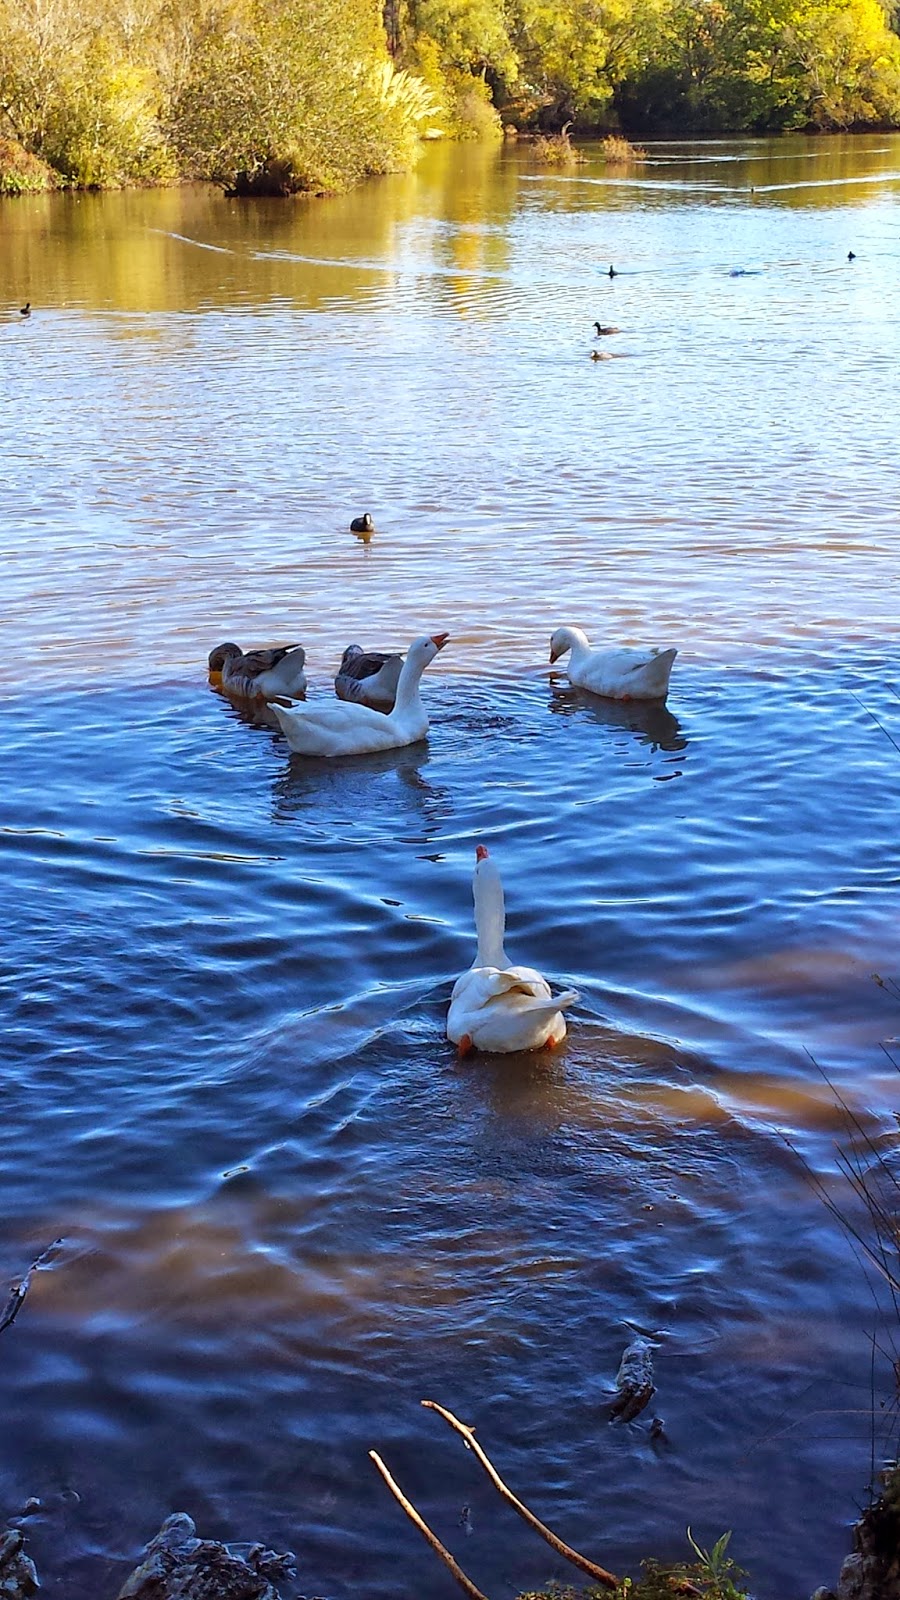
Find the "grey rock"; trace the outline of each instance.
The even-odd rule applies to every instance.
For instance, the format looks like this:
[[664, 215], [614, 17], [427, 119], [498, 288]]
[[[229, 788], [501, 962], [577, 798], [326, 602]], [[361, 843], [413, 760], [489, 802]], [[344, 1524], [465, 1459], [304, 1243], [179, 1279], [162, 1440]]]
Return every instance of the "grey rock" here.
[[288, 1576], [293, 1567], [293, 1555], [278, 1555], [257, 1544], [248, 1547], [246, 1557], [217, 1541], [197, 1539], [193, 1520], [184, 1513], [176, 1513], [167, 1518], [160, 1531], [148, 1546], [143, 1562], [126, 1581], [119, 1593], [118, 1600], [280, 1600], [272, 1581]]
[[24, 1552], [24, 1540], [20, 1529], [10, 1528], [0, 1534], [0, 1600], [26, 1600], [37, 1592], [40, 1586], [34, 1564]]

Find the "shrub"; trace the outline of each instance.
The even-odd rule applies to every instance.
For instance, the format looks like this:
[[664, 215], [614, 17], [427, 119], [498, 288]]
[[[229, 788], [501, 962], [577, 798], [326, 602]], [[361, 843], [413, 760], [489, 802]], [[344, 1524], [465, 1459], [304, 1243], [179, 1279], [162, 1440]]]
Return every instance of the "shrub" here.
[[0, 138], [0, 197], [41, 192], [59, 187], [60, 181], [58, 174], [53, 169], [14, 140]]
[[602, 149], [605, 162], [609, 165], [626, 165], [631, 163], [644, 161], [646, 157], [646, 152], [642, 147], [633, 145], [625, 138], [617, 135], [609, 135], [602, 140]]
[[568, 133], [568, 127], [564, 127], [559, 133], [539, 136], [533, 141], [532, 152], [535, 160], [544, 165], [561, 166], [573, 166], [585, 160], [572, 145]]

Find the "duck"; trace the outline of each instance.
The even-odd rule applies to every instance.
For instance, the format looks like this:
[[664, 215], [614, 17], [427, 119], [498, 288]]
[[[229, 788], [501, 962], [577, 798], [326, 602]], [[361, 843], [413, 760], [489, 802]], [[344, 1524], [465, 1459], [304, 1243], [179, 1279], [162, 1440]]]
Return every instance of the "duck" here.
[[854, 261], [856, 258], [856, 254], [851, 249], [848, 253], [847, 260], [850, 261]]
[[401, 653], [387, 654], [375, 651], [365, 651], [357, 644], [350, 644], [344, 652], [334, 683], [337, 696], [342, 700], [368, 706], [373, 709], [390, 712], [394, 707], [397, 689], [404, 659]]
[[208, 671], [213, 678], [218, 677], [224, 690], [232, 694], [246, 698], [271, 700], [278, 695], [287, 699], [301, 695], [306, 687], [305, 650], [298, 644], [281, 647], [243, 652], [235, 642], [225, 642], [211, 650], [208, 660]]
[[505, 906], [501, 876], [486, 847], [480, 843], [477, 847], [473, 883], [477, 952], [473, 966], [458, 978], [452, 990], [447, 1021], [447, 1036], [463, 1057], [473, 1050], [502, 1054], [557, 1047], [568, 1031], [563, 1012], [580, 998], [572, 988], [554, 996], [546, 979], [536, 970], [512, 964], [505, 951]]
[[566, 626], [555, 629], [550, 641], [550, 665], [571, 651], [568, 673], [571, 683], [606, 698], [623, 700], [638, 699], [664, 699], [667, 695], [672, 665], [678, 652], [676, 648], [660, 649], [656, 647], [641, 649], [625, 647], [593, 650], [587, 636], [579, 627]]
[[398, 681], [394, 708], [388, 715], [356, 702], [321, 703], [287, 708], [275, 702], [272, 707], [292, 751], [300, 754], [330, 758], [363, 754], [412, 744], [426, 737], [429, 729], [428, 717], [419, 694], [421, 674], [447, 642], [449, 634], [442, 633], [419, 638], [410, 646]]
[[603, 325], [598, 321], [594, 321], [594, 325], [596, 332], [596, 337], [606, 336], [618, 334], [621, 330], [616, 326], [607, 325]]
[[20, 315], [23, 317], [29, 317], [31, 314], [31, 301], [25, 303], [20, 309]]
[[372, 517], [368, 512], [363, 515], [355, 517], [350, 521], [350, 531], [360, 534], [370, 534], [375, 531]]
[[614, 355], [610, 352], [593, 349], [590, 353], [590, 359], [593, 361], [605, 361], [612, 360]]

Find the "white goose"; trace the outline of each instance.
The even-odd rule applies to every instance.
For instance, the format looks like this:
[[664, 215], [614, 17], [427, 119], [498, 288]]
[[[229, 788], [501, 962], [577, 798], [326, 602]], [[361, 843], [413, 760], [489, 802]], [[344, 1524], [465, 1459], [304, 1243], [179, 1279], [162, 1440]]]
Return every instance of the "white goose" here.
[[208, 658], [208, 670], [211, 677], [220, 681], [222, 688], [229, 693], [250, 699], [268, 699], [274, 696], [297, 697], [306, 689], [305, 651], [300, 645], [244, 652], [234, 642], [226, 642], [212, 649]]
[[664, 699], [667, 694], [672, 665], [678, 652], [676, 648], [620, 648], [593, 650], [585, 633], [579, 627], [559, 627], [552, 635], [550, 643], [550, 664], [571, 651], [568, 673], [571, 683], [603, 697], [623, 700], [636, 699]]
[[578, 1000], [578, 993], [570, 989], [554, 997], [545, 979], [536, 970], [511, 964], [504, 949], [505, 911], [501, 878], [484, 845], [477, 847], [473, 889], [478, 947], [474, 965], [457, 980], [452, 991], [447, 1022], [447, 1037], [457, 1045], [461, 1056], [474, 1048], [493, 1053], [509, 1053], [557, 1046], [566, 1035], [566, 1022], [561, 1012]]
[[272, 708], [293, 751], [310, 756], [333, 757], [361, 754], [407, 745], [426, 738], [429, 726], [428, 717], [419, 694], [419, 683], [424, 670], [446, 643], [449, 635], [443, 633], [418, 639], [410, 646], [398, 683], [394, 709], [387, 715], [360, 704], [338, 701], [283, 708], [275, 703]]
[[390, 712], [393, 708], [404, 657], [400, 653], [389, 654], [373, 651], [364, 651], [358, 644], [352, 644], [344, 651], [335, 681], [335, 691], [339, 699], [369, 706], [375, 709]]

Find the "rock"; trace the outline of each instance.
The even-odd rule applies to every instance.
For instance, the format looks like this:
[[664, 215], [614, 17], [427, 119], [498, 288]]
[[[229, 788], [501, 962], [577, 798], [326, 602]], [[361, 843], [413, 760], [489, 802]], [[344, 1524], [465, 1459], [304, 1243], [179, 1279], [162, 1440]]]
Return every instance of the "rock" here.
[[217, 1541], [197, 1539], [193, 1520], [182, 1512], [167, 1517], [160, 1531], [148, 1546], [144, 1560], [126, 1581], [119, 1593], [118, 1600], [280, 1600], [272, 1581], [285, 1577], [294, 1569], [293, 1555], [278, 1555], [258, 1544], [249, 1547], [246, 1558]]
[[626, 1348], [621, 1359], [615, 1382], [617, 1394], [610, 1408], [610, 1419], [628, 1422], [634, 1419], [645, 1407], [655, 1392], [653, 1381], [652, 1353], [653, 1345], [643, 1337], [636, 1337]]
[[26, 1600], [37, 1592], [40, 1586], [33, 1562], [23, 1552], [24, 1539], [20, 1529], [7, 1529], [0, 1536], [0, 1597], [4, 1600]]
[[857, 1551], [847, 1556], [843, 1562], [838, 1582], [838, 1600], [861, 1600], [865, 1587], [865, 1569], [863, 1555]]

